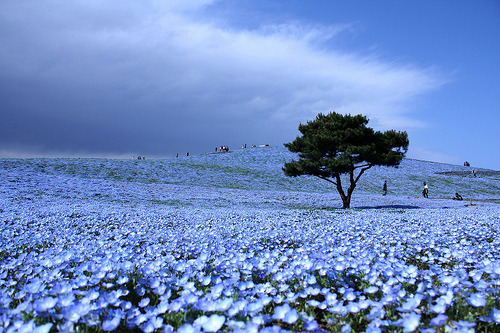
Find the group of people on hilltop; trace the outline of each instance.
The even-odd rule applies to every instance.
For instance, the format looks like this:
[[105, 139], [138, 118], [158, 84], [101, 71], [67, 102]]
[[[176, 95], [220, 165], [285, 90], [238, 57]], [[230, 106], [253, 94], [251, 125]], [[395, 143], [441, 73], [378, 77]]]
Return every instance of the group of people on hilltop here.
[[219, 152], [229, 152], [229, 147], [227, 146], [220, 146], [218, 149], [216, 146], [215, 151], [216, 153], [219, 148]]
[[[429, 190], [428, 186], [426, 182], [423, 182], [423, 185], [422, 194], [424, 198], [428, 198], [428, 194]], [[383, 188], [382, 187], [383, 192], [383, 196], [387, 195], [387, 181], [384, 181]], [[463, 200], [463, 198], [457, 191], [452, 199], [455, 200]]]
[[[472, 175], [475, 177], [477, 177], [477, 174], [475, 169], [472, 170]], [[464, 164], [464, 166], [469, 167], [470, 167], [470, 163], [467, 161], [465, 161]]]

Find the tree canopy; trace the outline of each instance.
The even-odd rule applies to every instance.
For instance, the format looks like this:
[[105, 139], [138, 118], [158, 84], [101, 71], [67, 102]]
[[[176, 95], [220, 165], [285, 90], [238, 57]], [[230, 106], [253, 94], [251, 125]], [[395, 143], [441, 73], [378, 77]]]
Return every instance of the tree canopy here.
[[[349, 208], [352, 194], [361, 175], [367, 170], [376, 165], [397, 167], [407, 151], [409, 142], [407, 133], [391, 130], [383, 132], [375, 131], [367, 126], [368, 120], [364, 115], [344, 115], [332, 112], [326, 115], [318, 114], [315, 120], [309, 121], [305, 124], [300, 124], [298, 128], [302, 136], [298, 136], [293, 142], [284, 144], [291, 152], [298, 153], [298, 160], [285, 163], [283, 170], [286, 175], [292, 177], [303, 175], [314, 175], [335, 185], [343, 201], [343, 208]], [[341, 174], [348, 174], [350, 183], [346, 193], [343, 188]]]

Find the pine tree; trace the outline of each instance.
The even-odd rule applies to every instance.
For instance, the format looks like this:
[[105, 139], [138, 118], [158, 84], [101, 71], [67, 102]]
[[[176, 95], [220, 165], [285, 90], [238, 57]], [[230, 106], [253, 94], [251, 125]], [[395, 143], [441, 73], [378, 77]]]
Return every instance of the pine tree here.
[[[316, 176], [335, 185], [343, 203], [343, 208], [349, 208], [352, 194], [358, 181], [365, 171], [376, 165], [397, 167], [407, 151], [409, 142], [407, 133], [390, 130], [383, 132], [375, 131], [367, 126], [368, 120], [364, 115], [344, 115], [332, 112], [326, 115], [319, 113], [314, 121], [308, 121], [305, 125], [300, 124], [298, 128], [302, 136], [298, 136], [293, 142], [284, 144], [291, 152], [298, 153], [299, 160], [285, 163], [283, 170], [286, 175], [292, 177], [303, 175], [311, 175]], [[341, 174], [348, 174], [350, 183], [346, 192], [342, 187]]]

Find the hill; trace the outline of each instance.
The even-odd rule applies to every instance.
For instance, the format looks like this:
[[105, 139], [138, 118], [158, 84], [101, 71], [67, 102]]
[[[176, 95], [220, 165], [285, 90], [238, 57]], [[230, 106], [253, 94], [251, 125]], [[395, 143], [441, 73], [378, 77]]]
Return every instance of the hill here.
[[[238, 149], [229, 153], [210, 153], [185, 157], [151, 160], [65, 159], [1, 159], [0, 164], [3, 171], [15, 177], [16, 172], [43, 174], [57, 176], [76, 177], [80, 179], [95, 179], [144, 184], [164, 184], [200, 187], [205, 191], [211, 188], [226, 189], [237, 189], [251, 191], [274, 191], [288, 193], [299, 192], [321, 197], [322, 205], [335, 207], [338, 196], [332, 185], [315, 177], [304, 177], [290, 178], [285, 176], [281, 169], [284, 163], [297, 157], [282, 147], [255, 148]], [[500, 176], [494, 170], [476, 169], [478, 177], [473, 177], [471, 167], [453, 165], [408, 159], [404, 159], [398, 168], [375, 167], [367, 171], [360, 180], [353, 196], [353, 207], [365, 206], [369, 204], [379, 206], [388, 204], [397, 205], [396, 201], [405, 201], [421, 196], [421, 188], [424, 181], [429, 185], [430, 198], [437, 199], [451, 198], [457, 191], [466, 199], [500, 202]], [[388, 197], [383, 200], [379, 197], [384, 179], [388, 181]]]

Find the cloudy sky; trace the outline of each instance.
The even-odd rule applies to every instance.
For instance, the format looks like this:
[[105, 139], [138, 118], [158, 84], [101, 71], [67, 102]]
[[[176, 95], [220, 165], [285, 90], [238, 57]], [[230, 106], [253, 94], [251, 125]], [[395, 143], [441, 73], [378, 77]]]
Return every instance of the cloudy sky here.
[[319, 113], [336, 112], [367, 115], [371, 126], [378, 130], [394, 129], [407, 131], [410, 139], [409, 157], [427, 160], [460, 164], [467, 159], [475, 166], [500, 169], [500, 4], [497, 0], [447, 1], [220, 0], [138, 1], [95, 0], [54, 1], [2, 0], [0, 7], [0, 156], [88, 156], [129, 157], [140, 154], [151, 157], [169, 157], [189, 151], [193, 154], [208, 152], [221, 145], [237, 148], [246, 143], [280, 145], [296, 138], [298, 124], [312, 119]]

